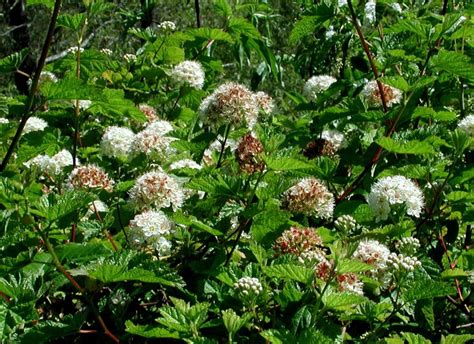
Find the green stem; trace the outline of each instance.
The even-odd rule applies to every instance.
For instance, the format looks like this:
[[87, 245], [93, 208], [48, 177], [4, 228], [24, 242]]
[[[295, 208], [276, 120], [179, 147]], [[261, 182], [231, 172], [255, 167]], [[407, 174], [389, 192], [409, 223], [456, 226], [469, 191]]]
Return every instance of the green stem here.
[[220, 168], [222, 161], [223, 155], [226, 147], [227, 139], [228, 141], [228, 136], [230, 132], [231, 124], [227, 124], [225, 131], [225, 133], [224, 140], [222, 144], [220, 153], [218, 161], [216, 167], [216, 169]]

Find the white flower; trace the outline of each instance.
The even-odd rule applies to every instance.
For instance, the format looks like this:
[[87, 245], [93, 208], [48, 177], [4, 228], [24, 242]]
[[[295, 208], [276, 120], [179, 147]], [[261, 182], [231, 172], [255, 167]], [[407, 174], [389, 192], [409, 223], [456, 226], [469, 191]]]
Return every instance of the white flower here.
[[[61, 170], [65, 167], [74, 165], [73, 164], [73, 159], [72, 154], [68, 151], [64, 149], [63, 149], [52, 157], [51, 159], [56, 166]], [[76, 161], [76, 164], [78, 164], [78, 161]]]
[[333, 26], [331, 24], [328, 28], [328, 29], [325, 34], [326, 39], [328, 40], [332, 38], [336, 33]]
[[262, 292], [263, 290], [262, 284], [260, 282], [258, 278], [248, 277], [243, 277], [238, 280], [238, 281], [234, 283], [234, 288], [236, 289], [242, 294], [246, 296], [251, 295], [256, 296]]
[[60, 174], [65, 167], [73, 165], [72, 156], [67, 150], [63, 150], [51, 157], [47, 155], [39, 155], [23, 164], [29, 168], [34, 167], [38, 168], [40, 172], [51, 176]]
[[353, 230], [357, 227], [357, 223], [355, 219], [352, 216], [348, 215], [343, 215], [339, 217], [338, 217], [335, 222], [334, 224], [336, 228], [342, 231], [347, 233]]
[[402, 176], [389, 176], [381, 179], [374, 184], [368, 197], [368, 204], [376, 217], [376, 221], [385, 220], [388, 218], [392, 205], [399, 205], [404, 204], [407, 209], [407, 214], [412, 216], [419, 217], [424, 205], [424, 199], [422, 191], [410, 180]]
[[172, 76], [178, 84], [187, 84], [192, 87], [198, 89], [202, 89], [204, 82], [205, 78], [205, 74], [202, 67], [200, 63], [195, 61], [183, 61], [173, 68], [172, 73], [171, 71]]
[[224, 124], [231, 124], [237, 126], [244, 124], [250, 129], [254, 127], [258, 118], [259, 106], [253, 93], [244, 86], [236, 83], [229, 82], [220, 86], [209, 96], [203, 100], [199, 108], [200, 117], [202, 121], [212, 127], [217, 128]]
[[376, 19], [376, 5], [375, 0], [368, 0], [365, 5], [365, 17], [368, 23], [371, 24], [375, 23]]
[[5, 118], [1, 117], [0, 118], [0, 124], [8, 124], [9, 122], [9, 120]]
[[24, 164], [27, 168], [31, 168], [33, 167], [37, 168], [40, 172], [45, 172], [43, 171], [49, 170], [49, 168], [51, 164], [51, 158], [47, 155], [39, 155], [35, 157], [24, 163]]
[[[80, 110], [84, 111], [91, 107], [92, 103], [92, 101], [88, 100], [79, 100], [78, 104], [80, 109]], [[76, 104], [76, 102], [73, 103]]]
[[417, 252], [421, 245], [418, 239], [417, 239], [413, 237], [403, 237], [395, 243], [395, 246], [401, 253], [406, 254], [413, 254]]
[[110, 157], [120, 158], [126, 157], [129, 153], [130, 148], [135, 136], [135, 135], [130, 129], [122, 127], [112, 126], [106, 129], [102, 137], [101, 142], [101, 151], [103, 155]]
[[354, 273], [347, 273], [337, 276], [338, 288], [339, 292], [347, 292], [356, 294], [361, 295], [363, 295], [363, 284]]
[[[380, 92], [378, 85], [376, 81], [370, 81], [363, 87], [362, 94], [366, 100], [369, 106], [378, 107], [382, 105], [382, 102]], [[384, 92], [387, 107], [390, 107], [401, 102], [402, 96], [402, 92], [396, 88], [382, 83], [382, 88]]]
[[101, 168], [97, 166], [93, 165], [84, 165], [75, 168], [69, 175], [66, 187], [69, 189], [103, 189], [109, 192], [113, 190], [114, 181], [110, 179], [107, 173]]
[[273, 112], [275, 108], [275, 105], [273, 99], [266, 93], [262, 91], [261, 91], [254, 93], [254, 97], [259, 107], [263, 112], [266, 116], [267, 115]]
[[126, 62], [131, 63], [135, 62], [137, 60], [137, 56], [134, 54], [124, 54], [123, 57], [124, 58]]
[[24, 128], [23, 133], [26, 134], [35, 131], [42, 131], [48, 126], [47, 122], [42, 119], [35, 116], [31, 116], [27, 121]]
[[186, 197], [185, 192], [174, 178], [161, 171], [151, 171], [139, 177], [129, 192], [131, 202], [140, 207], [145, 207], [166, 208], [171, 206], [175, 211], [183, 205]]
[[151, 157], [153, 159], [163, 159], [175, 153], [175, 149], [171, 146], [171, 142], [177, 140], [176, 138], [164, 136], [155, 131], [146, 129], [136, 134], [131, 144], [129, 152], [130, 156], [133, 157], [140, 153], [144, 154]]
[[[54, 73], [47, 71], [42, 71], [40, 75], [39, 82], [40, 85], [44, 83], [45, 82], [50, 82], [55, 83], [59, 80], [58, 79]], [[32, 83], [32, 79], [28, 79], [27, 83], [30, 87]]]
[[323, 183], [314, 177], [311, 177], [303, 179], [286, 191], [283, 195], [283, 204], [291, 211], [295, 213], [301, 213], [310, 216], [314, 216], [318, 218], [330, 218], [333, 214], [335, 203], [334, 197]]
[[170, 170], [174, 170], [178, 169], [187, 168], [200, 170], [203, 167], [191, 159], [183, 159], [172, 163], [169, 168]]
[[390, 7], [392, 7], [392, 9], [400, 14], [402, 13], [402, 9], [400, 4], [398, 3], [394, 3], [390, 4]]
[[140, 111], [142, 111], [147, 118], [148, 122], [151, 122], [157, 119], [157, 114], [155, 109], [149, 105], [147, 104], [141, 104], [138, 106]]
[[135, 216], [130, 222], [129, 232], [130, 236], [130, 240], [134, 245], [143, 247], [149, 245], [153, 248], [158, 251], [160, 256], [169, 255], [171, 248], [171, 242], [164, 237], [173, 233], [173, 224], [166, 216], [163, 212], [150, 210]]
[[474, 114], [473, 116], [472, 114], [467, 116], [458, 123], [458, 128], [463, 131], [467, 134], [471, 136], [474, 136]]
[[317, 75], [319, 76], [314, 76], [307, 80], [304, 87], [303, 92], [307, 99], [311, 101], [315, 101], [318, 94], [325, 91], [333, 84], [338, 80], [328, 75]]
[[100, 200], [95, 200], [88, 204], [88, 209], [86, 213], [82, 219], [83, 221], [87, 221], [90, 217], [94, 215], [97, 217], [96, 213], [104, 213], [108, 211], [109, 209], [107, 205], [103, 202]]
[[154, 120], [143, 130], [145, 130], [156, 133], [157, 134], [163, 136], [174, 130], [174, 129], [171, 123], [165, 120]]
[[338, 6], [341, 7], [347, 6], [347, 0], [338, 0]]
[[106, 55], [111, 56], [113, 53], [113, 51], [107, 48], [104, 48], [100, 50], [100, 52]]
[[176, 26], [174, 22], [168, 21], [163, 21], [158, 25], [158, 29], [165, 31], [174, 31], [176, 30]]
[[321, 135], [321, 138], [331, 143], [331, 144], [335, 151], [336, 151], [343, 147], [344, 140], [344, 136], [341, 132], [334, 130], [324, 130]]
[[360, 242], [356, 250], [353, 254], [353, 258], [358, 259], [365, 263], [373, 266], [377, 270], [385, 270], [387, 262], [390, 252], [388, 248], [384, 245], [375, 240], [367, 240]]

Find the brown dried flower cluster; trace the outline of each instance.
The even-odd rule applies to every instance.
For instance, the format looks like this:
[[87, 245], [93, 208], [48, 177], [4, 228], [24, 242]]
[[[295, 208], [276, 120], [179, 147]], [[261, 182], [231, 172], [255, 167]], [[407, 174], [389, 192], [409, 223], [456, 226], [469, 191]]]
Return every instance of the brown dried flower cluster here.
[[261, 172], [265, 169], [265, 164], [261, 156], [264, 150], [264, 148], [261, 142], [250, 134], [248, 134], [242, 137], [235, 152], [236, 158], [241, 170], [249, 174], [252, 174], [256, 172]]
[[303, 155], [309, 159], [313, 159], [320, 156], [330, 156], [328, 157], [334, 156], [337, 150], [335, 146], [329, 141], [322, 138], [318, 138], [309, 142], [303, 151]]
[[67, 186], [72, 189], [102, 189], [110, 192], [113, 190], [113, 186], [114, 182], [109, 177], [107, 173], [101, 168], [97, 166], [93, 165], [84, 165], [75, 168], [70, 174], [68, 179]]
[[304, 228], [292, 227], [288, 230], [284, 231], [280, 237], [276, 241], [273, 247], [277, 254], [291, 254], [299, 256], [304, 252], [312, 251], [316, 251], [320, 252], [324, 254], [321, 249], [322, 243], [321, 237], [317, 234], [316, 230], [312, 228]]

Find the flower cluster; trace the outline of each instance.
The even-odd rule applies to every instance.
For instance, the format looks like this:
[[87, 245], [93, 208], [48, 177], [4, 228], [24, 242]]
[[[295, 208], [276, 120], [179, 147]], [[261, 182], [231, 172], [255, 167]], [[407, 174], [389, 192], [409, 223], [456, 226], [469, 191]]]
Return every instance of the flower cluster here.
[[390, 254], [390, 250], [384, 245], [375, 240], [367, 240], [360, 242], [352, 257], [360, 260], [365, 263], [373, 266], [375, 270], [384, 270], [387, 265], [387, 261]]
[[174, 178], [161, 171], [151, 171], [140, 176], [136, 181], [134, 185], [129, 192], [131, 202], [139, 207], [149, 208], [153, 207], [158, 209], [163, 208], [172, 207], [175, 211], [181, 207], [185, 200], [185, 192]]
[[254, 97], [260, 109], [263, 113], [267, 115], [271, 113], [275, 110], [275, 105], [273, 99], [266, 93], [262, 91], [259, 91], [254, 94]]
[[47, 122], [42, 119], [35, 116], [33, 116], [29, 118], [28, 119], [23, 130], [23, 134], [25, 134], [36, 131], [42, 131], [48, 126]]
[[176, 151], [171, 147], [171, 143], [177, 139], [165, 135], [174, 129], [169, 122], [162, 120], [155, 120], [148, 125], [145, 129], [135, 135], [130, 146], [130, 155], [133, 157], [140, 153], [142, 153], [153, 158], [163, 159]]
[[129, 54], [124, 54], [123, 56], [124, 60], [128, 63], [133, 63], [137, 60], [137, 56], [134, 54], [133, 54], [127, 53]]
[[174, 22], [168, 21], [163, 21], [158, 25], [158, 29], [165, 31], [174, 31], [176, 30], [176, 26]]
[[251, 134], [247, 134], [241, 138], [238, 144], [237, 148], [235, 152], [236, 159], [240, 167], [241, 171], [251, 174], [257, 172], [261, 172], [265, 169], [265, 164], [261, 156], [264, 150], [264, 148], [261, 142]]
[[111, 192], [113, 188], [114, 181], [110, 179], [107, 173], [101, 168], [97, 166], [93, 165], [84, 165], [75, 168], [70, 174], [68, 178], [67, 185], [68, 189], [81, 189], [98, 190], [102, 189], [106, 191]]
[[339, 217], [338, 217], [335, 222], [334, 224], [336, 228], [342, 232], [347, 233], [351, 232], [352, 231], [357, 227], [357, 223], [355, 219], [352, 216], [348, 215], [343, 215]]
[[467, 134], [471, 136], [474, 136], [474, 115], [469, 115], [464, 118], [458, 123], [458, 128], [463, 131]]
[[317, 233], [315, 229], [311, 228], [304, 228], [292, 227], [288, 230], [285, 230], [279, 238], [275, 242], [273, 248], [278, 255], [285, 254], [292, 254], [298, 256], [305, 252], [316, 252], [319, 254], [324, 254], [321, 249], [322, 243], [321, 237]]
[[224, 124], [230, 124], [236, 126], [246, 124], [251, 129], [254, 127], [257, 121], [259, 110], [259, 106], [253, 93], [244, 86], [233, 82], [229, 82], [220, 86], [210, 95], [203, 100], [200, 106], [199, 111], [201, 119], [204, 123], [216, 128]]
[[145, 115], [149, 123], [154, 121], [158, 118], [157, 115], [156, 111], [154, 108], [147, 104], [141, 104], [138, 106], [140, 111]]
[[361, 295], [363, 295], [363, 284], [359, 279], [356, 274], [352, 273], [347, 273], [343, 274], [337, 275], [338, 289], [341, 292], [347, 292], [356, 294]]
[[376, 19], [376, 5], [375, 0], [368, 0], [365, 5], [365, 17], [367, 21], [367, 23], [371, 24], [375, 23]]
[[310, 216], [314, 216], [318, 218], [330, 218], [333, 214], [335, 203], [334, 197], [328, 190], [326, 186], [322, 184], [322, 182], [315, 178], [312, 177], [308, 178], [304, 178], [285, 192], [283, 196], [283, 205], [291, 211], [297, 213], [301, 213]]
[[8, 124], [9, 122], [10, 121], [6, 118], [0, 117], [0, 124]]
[[173, 68], [171, 74], [175, 81], [179, 84], [185, 84], [197, 89], [202, 89], [205, 79], [205, 74], [201, 64], [195, 61], [183, 61]]
[[262, 292], [263, 290], [262, 284], [260, 282], [258, 278], [248, 277], [243, 277], [238, 280], [238, 281], [234, 283], [234, 288], [236, 289], [242, 294], [246, 296], [256, 296]]
[[[210, 166], [214, 164], [213, 154], [216, 152], [220, 152], [223, 147], [224, 142], [224, 138], [220, 135], [219, 135], [216, 140], [214, 140], [204, 152], [202, 160], [202, 163], [207, 166]], [[224, 150], [228, 148], [229, 148], [231, 152], [234, 152], [237, 148], [237, 144], [235, 140], [231, 139], [227, 139], [225, 143], [225, 145]]]
[[61, 173], [65, 167], [73, 165], [73, 158], [70, 152], [66, 150], [62, 150], [51, 157], [47, 155], [39, 155], [23, 164], [28, 168], [36, 167], [42, 173], [52, 176], [57, 175]]
[[315, 101], [318, 95], [323, 92], [327, 90], [333, 84], [338, 80], [328, 75], [317, 75], [319, 76], [314, 76], [307, 80], [304, 86], [303, 93], [309, 101]]
[[[370, 81], [363, 87], [362, 94], [370, 107], [379, 107], [382, 105], [382, 101], [381, 97], [380, 90], [376, 81]], [[402, 92], [396, 88], [382, 83], [383, 92], [385, 96], [385, 100], [387, 107], [391, 107], [396, 104], [400, 103], [402, 98]]]
[[376, 217], [376, 221], [385, 220], [388, 218], [392, 205], [405, 205], [407, 210], [407, 214], [412, 216], [419, 217], [424, 204], [424, 199], [422, 191], [410, 180], [402, 176], [389, 176], [381, 179], [372, 186], [368, 199], [369, 206]]
[[99, 51], [105, 55], [110, 56], [114, 53], [113, 52], [112, 50], [107, 48], [104, 48]]
[[194, 169], [198, 170], [202, 169], [202, 166], [197, 163], [193, 160], [189, 159], [183, 159], [172, 163], [169, 167], [169, 170], [177, 170], [185, 168]]
[[149, 210], [135, 216], [130, 222], [129, 231], [130, 240], [136, 247], [144, 247], [149, 246], [158, 252], [160, 256], [170, 255], [171, 249], [171, 242], [166, 237], [173, 233], [173, 224], [162, 211], [157, 211]]
[[128, 156], [130, 149], [132, 141], [133, 142], [135, 135], [130, 129], [122, 127], [112, 126], [106, 129], [102, 137], [101, 142], [101, 153], [105, 156], [117, 158], [125, 158]]
[[417, 252], [421, 245], [418, 239], [417, 239], [413, 237], [403, 237], [395, 243], [395, 246], [398, 251], [405, 254], [413, 254]]
[[387, 264], [397, 270], [414, 271], [415, 269], [416, 268], [421, 266], [421, 262], [415, 257], [410, 256], [406, 256], [402, 254], [391, 253], [388, 257], [387, 262]]

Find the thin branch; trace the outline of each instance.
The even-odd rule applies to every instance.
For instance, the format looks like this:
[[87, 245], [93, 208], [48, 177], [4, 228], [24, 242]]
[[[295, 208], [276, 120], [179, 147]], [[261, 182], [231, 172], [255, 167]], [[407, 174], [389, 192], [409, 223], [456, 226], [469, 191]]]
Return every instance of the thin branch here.
[[199, 0], [195, 0], [195, 7], [196, 17], [197, 27], [200, 28], [201, 26], [200, 11], [200, 7]]
[[16, 30], [25, 26], [27, 26], [29, 25], [25, 23], [17, 26], [15, 26], [11, 28], [5, 32], [1, 34], [0, 33], [0, 37], [6, 36], [10, 34], [12, 32]]
[[33, 79], [30, 93], [26, 104], [24, 113], [20, 121], [19, 126], [15, 134], [4, 158], [0, 166], [0, 173], [4, 171], [14, 151], [16, 146], [20, 139], [24, 128], [29, 117], [33, 106], [34, 98], [38, 89], [41, 73], [44, 66], [51, 43], [56, 25], [56, 23], [61, 7], [61, 0], [56, 0], [55, 3], [47, 34], [38, 63], [38, 65]]

